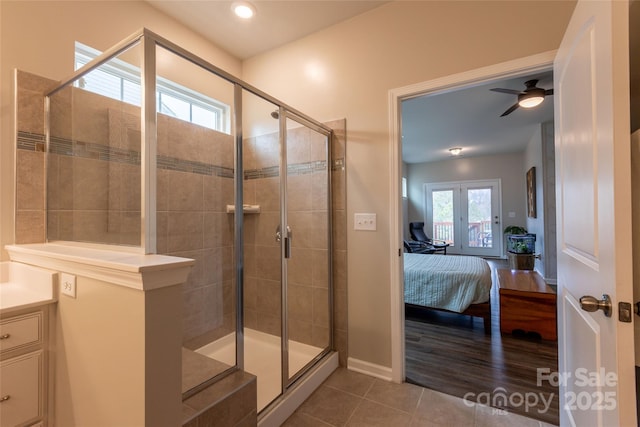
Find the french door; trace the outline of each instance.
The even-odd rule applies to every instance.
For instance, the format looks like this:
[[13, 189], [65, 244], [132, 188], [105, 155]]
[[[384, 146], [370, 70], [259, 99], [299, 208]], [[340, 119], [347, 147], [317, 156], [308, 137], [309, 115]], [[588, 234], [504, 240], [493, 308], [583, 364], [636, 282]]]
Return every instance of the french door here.
[[501, 187], [500, 180], [485, 180], [481, 181], [465, 181], [441, 183], [428, 183], [424, 185], [425, 204], [425, 231], [431, 238], [449, 243], [448, 253], [482, 256], [500, 256], [502, 252], [502, 232], [500, 224], [501, 200]]

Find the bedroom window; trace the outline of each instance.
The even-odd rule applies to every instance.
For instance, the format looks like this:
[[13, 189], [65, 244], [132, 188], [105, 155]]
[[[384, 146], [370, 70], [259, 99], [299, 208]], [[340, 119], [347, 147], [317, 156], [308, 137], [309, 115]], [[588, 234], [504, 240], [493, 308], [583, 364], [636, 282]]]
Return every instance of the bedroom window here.
[[501, 191], [500, 180], [491, 180], [487, 181], [472, 181], [426, 184], [424, 190], [425, 206], [425, 231], [430, 234], [432, 238], [445, 241], [450, 244], [450, 252], [469, 255], [490, 256], [500, 256], [502, 249], [502, 231], [500, 225], [501, 199]]
[[[198, 125], [229, 134], [230, 107], [221, 102], [164, 78], [158, 76], [156, 87], [157, 112]], [[140, 106], [141, 99], [141, 88], [140, 69], [124, 61], [114, 58], [97, 69], [77, 81], [76, 86], [88, 91], [134, 105]], [[77, 41], [75, 47], [75, 69], [77, 70], [102, 53]]]

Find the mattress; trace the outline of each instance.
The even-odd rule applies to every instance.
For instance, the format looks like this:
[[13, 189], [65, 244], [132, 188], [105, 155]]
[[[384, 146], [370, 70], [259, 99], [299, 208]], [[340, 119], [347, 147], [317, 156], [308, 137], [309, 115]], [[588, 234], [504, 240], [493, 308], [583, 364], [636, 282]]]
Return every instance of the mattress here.
[[491, 272], [488, 263], [482, 258], [467, 256], [445, 255], [429, 255], [409, 253], [404, 253], [404, 285], [405, 303], [457, 312], [463, 312], [472, 304], [488, 302], [490, 298], [491, 283]]

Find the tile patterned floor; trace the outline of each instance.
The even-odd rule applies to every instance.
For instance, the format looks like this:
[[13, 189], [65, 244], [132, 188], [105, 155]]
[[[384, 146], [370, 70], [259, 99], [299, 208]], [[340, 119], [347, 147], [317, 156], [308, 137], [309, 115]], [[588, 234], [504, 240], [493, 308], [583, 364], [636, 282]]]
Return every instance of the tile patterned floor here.
[[407, 383], [403, 384], [391, 383], [339, 367], [300, 407], [285, 423], [284, 427], [325, 427], [329, 426], [370, 427], [380, 426], [389, 427], [416, 426], [451, 427], [551, 427], [551, 425], [515, 414], [497, 411], [489, 407], [464, 401], [459, 398], [447, 395]]

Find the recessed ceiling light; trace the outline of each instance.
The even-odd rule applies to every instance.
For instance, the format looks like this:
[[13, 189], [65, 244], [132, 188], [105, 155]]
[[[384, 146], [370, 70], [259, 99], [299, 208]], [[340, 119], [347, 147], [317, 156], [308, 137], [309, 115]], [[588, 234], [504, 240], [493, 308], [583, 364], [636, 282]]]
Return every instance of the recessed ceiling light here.
[[254, 5], [248, 2], [244, 1], [239, 1], [232, 4], [231, 9], [237, 17], [244, 19], [249, 19], [253, 17], [256, 13], [256, 9]]
[[460, 154], [462, 150], [462, 148], [458, 147], [454, 147], [456, 148], [450, 148], [449, 150], [452, 155], [456, 156]]

